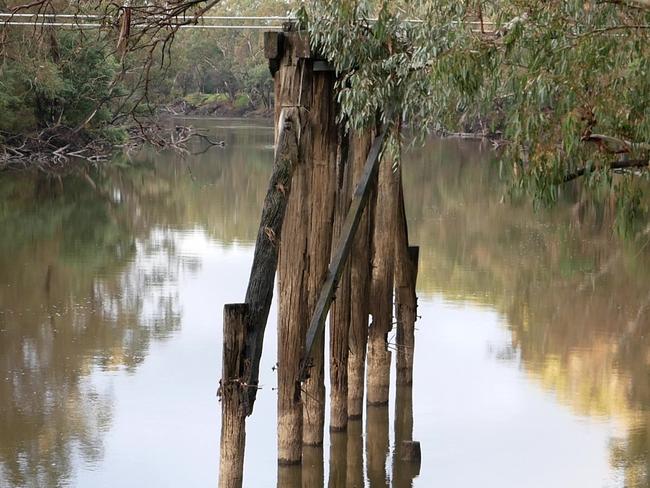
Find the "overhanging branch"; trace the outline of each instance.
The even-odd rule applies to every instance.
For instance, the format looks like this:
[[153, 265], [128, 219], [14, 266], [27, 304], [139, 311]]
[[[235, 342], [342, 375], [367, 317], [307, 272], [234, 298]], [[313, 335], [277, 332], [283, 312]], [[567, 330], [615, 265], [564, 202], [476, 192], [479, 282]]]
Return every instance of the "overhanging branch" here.
[[[638, 168], [643, 168], [650, 169], [650, 160], [646, 159], [636, 159], [634, 160], [624, 160], [611, 162], [606, 165], [606, 169], [611, 170]], [[566, 183], [583, 176], [587, 173], [588, 169], [587, 167], [582, 167], [564, 176], [560, 183]]]

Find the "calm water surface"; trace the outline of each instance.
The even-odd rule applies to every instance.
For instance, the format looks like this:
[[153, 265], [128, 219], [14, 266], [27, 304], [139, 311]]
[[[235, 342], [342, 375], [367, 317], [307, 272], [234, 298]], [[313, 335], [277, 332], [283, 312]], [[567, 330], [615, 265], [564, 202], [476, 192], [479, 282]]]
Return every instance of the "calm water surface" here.
[[[411, 150], [403, 164], [411, 242], [421, 246], [414, 393], [394, 392], [390, 409], [369, 409], [364, 422], [351, 423], [348, 434], [326, 440], [325, 448], [306, 451], [304, 469], [277, 470], [275, 455], [275, 308], [272, 312], [262, 366], [263, 389], [248, 427], [245, 485], [250, 487], [303, 486], [347, 486], [639, 488], [650, 487], [650, 245], [643, 241], [622, 241], [611, 236], [608, 212], [568, 203], [536, 214], [527, 204], [502, 203], [503, 190], [488, 151], [468, 141], [431, 141], [425, 149]], [[201, 121], [228, 145], [179, 162], [173, 154], [136, 154], [137, 166], [121, 160], [116, 167], [89, 173], [97, 188], [81, 175], [54, 180], [36, 175], [2, 175], [0, 185], [0, 487], [209, 487], [217, 484], [220, 410], [216, 393], [220, 373], [222, 305], [244, 297], [260, 209], [272, 163], [272, 127], [248, 121]], [[420, 473], [392, 459], [395, 437], [413, 420], [413, 437], [423, 443]]]

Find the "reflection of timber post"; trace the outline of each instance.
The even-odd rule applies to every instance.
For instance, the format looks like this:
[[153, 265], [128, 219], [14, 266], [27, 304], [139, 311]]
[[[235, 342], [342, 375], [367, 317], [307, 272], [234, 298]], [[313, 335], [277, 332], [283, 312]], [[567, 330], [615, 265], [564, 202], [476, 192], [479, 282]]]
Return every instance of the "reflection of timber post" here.
[[[303, 446], [302, 477], [302, 488], [323, 487], [324, 485], [324, 464], [323, 445], [318, 446]], [[284, 486], [280, 486], [277, 488], [284, 488]]]
[[[369, 203], [363, 213], [353, 243], [350, 258], [350, 315], [349, 338], [348, 375], [348, 419], [358, 419], [362, 417], [363, 407], [365, 372], [366, 350], [368, 335], [368, 311], [370, 264], [370, 208], [373, 208], [372, 201], [375, 197], [371, 197]], [[350, 157], [353, 175], [353, 186], [356, 187], [361, 178], [366, 158], [370, 149], [373, 134], [371, 130], [365, 130], [361, 132], [353, 132], [350, 138]]]
[[387, 405], [371, 406], [367, 407], [366, 430], [367, 472], [370, 488], [388, 488], [389, 484], [387, 479], [386, 466], [386, 462], [389, 451], [389, 414]]
[[347, 454], [346, 477], [347, 488], [363, 488], [365, 485], [365, 481], [363, 469], [363, 426], [361, 420], [357, 419], [356, 420], [350, 419], [348, 423], [347, 434]]
[[[341, 488], [351, 486], [346, 482], [347, 470], [347, 465], [348, 445], [347, 432], [332, 432], [330, 435], [330, 444], [329, 479], [328, 488]], [[321, 486], [319, 485], [310, 485], [313, 486]]]
[[241, 380], [244, 367], [244, 355], [246, 328], [248, 317], [248, 304], [232, 304], [224, 306], [223, 329], [223, 361], [220, 391], [222, 407], [222, 419], [220, 445], [220, 457], [219, 488], [241, 488], [243, 480], [243, 473], [245, 438], [245, 422], [247, 407], [246, 392]]
[[298, 465], [279, 465], [278, 469], [277, 488], [303, 488], [302, 479], [302, 467]]
[[393, 459], [393, 480], [395, 486], [411, 486], [414, 478], [419, 475], [420, 469], [420, 459], [405, 461], [404, 457], [410, 453], [406, 452], [408, 448], [407, 442], [412, 444], [413, 428], [413, 416], [412, 387], [409, 385], [398, 385], [396, 389], [395, 416], [394, 424], [395, 438], [395, 443]]
[[367, 405], [386, 405], [389, 399], [390, 369], [391, 353], [388, 349], [388, 335], [392, 327], [394, 261], [394, 252], [395, 248], [394, 235], [396, 227], [398, 190], [397, 177], [392, 168], [393, 160], [384, 154], [379, 168], [377, 197], [374, 212], [374, 220], [372, 242], [372, 261], [370, 311], [373, 317], [369, 332], [367, 359], [368, 359], [367, 384]]

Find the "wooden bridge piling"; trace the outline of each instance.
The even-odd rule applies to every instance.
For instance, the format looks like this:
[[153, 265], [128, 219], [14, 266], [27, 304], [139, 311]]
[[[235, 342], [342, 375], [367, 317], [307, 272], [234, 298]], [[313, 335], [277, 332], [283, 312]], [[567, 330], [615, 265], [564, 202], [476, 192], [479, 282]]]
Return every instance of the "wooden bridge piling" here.
[[386, 405], [389, 400], [391, 352], [388, 347], [388, 334], [392, 328], [393, 312], [393, 294], [395, 255], [395, 246], [394, 235], [396, 230], [397, 214], [398, 184], [397, 176], [392, 167], [393, 163], [391, 158], [383, 157], [379, 168], [376, 203], [374, 209], [372, 244], [370, 313], [372, 314], [372, 321], [369, 330], [367, 357], [367, 405]]
[[[380, 158], [388, 128], [362, 130], [342, 137], [336, 122], [335, 74], [325, 62], [313, 58], [308, 37], [301, 32], [265, 33], [265, 49], [275, 81], [276, 152], [274, 170], [264, 205], [245, 304], [224, 306], [224, 363], [221, 389], [222, 413], [220, 488], [242, 486], [246, 416], [251, 414], [257, 390], [264, 331], [270, 307], [276, 268], [279, 288], [277, 388], [278, 482], [290, 487], [313, 482], [291, 468], [319, 448], [322, 481], [322, 446], [323, 436], [325, 396], [324, 375], [324, 322], [330, 308], [330, 363], [332, 448], [360, 441], [339, 432], [348, 427], [348, 419], [362, 418], [364, 391], [364, 368], [367, 380], [368, 431], [368, 455], [378, 466], [369, 466], [369, 475], [379, 474], [379, 451], [388, 451], [387, 418], [391, 355], [387, 336], [392, 327], [394, 288], [396, 293], [398, 329], [398, 351], [398, 384], [410, 385], [412, 380], [413, 334], [416, 312], [415, 281], [417, 274], [417, 248], [409, 247], [400, 176], [387, 155]], [[334, 480], [357, 478], [361, 468], [352, 464], [332, 474]], [[368, 326], [369, 313], [374, 318]]]
[[[308, 258], [309, 264], [307, 281], [308, 285], [307, 308], [309, 316], [313, 314], [320, 290], [326, 278], [331, 248], [336, 189], [336, 173], [338, 134], [336, 120], [335, 77], [332, 71], [314, 71], [312, 77], [312, 105], [308, 122], [311, 136], [308, 149], [309, 159], [306, 163], [310, 176], [309, 205], [310, 219], [308, 239]], [[320, 336], [312, 354], [312, 361], [309, 378], [303, 383], [303, 445], [322, 445], [325, 416], [324, 347], [324, 330]]]
[[397, 385], [411, 385], [413, 380], [413, 364], [415, 341], [415, 323], [417, 319], [417, 305], [416, 286], [419, 256], [419, 247], [409, 245], [408, 228], [404, 200], [404, 194], [400, 171], [399, 179], [398, 216], [398, 224], [395, 236], [395, 254], [396, 258], [395, 277], [396, 344], [396, 381]]
[[231, 304], [224, 307], [223, 326], [223, 353], [222, 376], [220, 387], [220, 391], [222, 411], [222, 420], [220, 444], [220, 457], [219, 488], [241, 488], [243, 481], [243, 471], [245, 440], [245, 421], [247, 410], [247, 392], [241, 380], [244, 369], [244, 354], [246, 331], [249, 315], [249, 308], [247, 304]]
[[[329, 327], [330, 345], [330, 432], [339, 432], [345, 430], [347, 425], [348, 362], [350, 311], [350, 265], [349, 257], [343, 268], [330, 311]], [[352, 189], [352, 169], [349, 158], [349, 146], [347, 136], [342, 136], [337, 164], [337, 190], [336, 197], [334, 227], [335, 243], [340, 239], [342, 228], [350, 206]], [[332, 254], [336, 252], [335, 245]]]
[[[366, 352], [368, 333], [369, 317], [368, 313], [370, 284], [370, 214], [369, 209], [374, 206], [375, 191], [369, 198], [370, 202], [363, 211], [352, 246], [350, 258], [350, 323], [349, 328], [348, 385], [347, 413], [350, 420], [361, 419], [363, 412]], [[353, 132], [350, 138], [350, 156], [354, 185], [358, 184], [363, 173], [364, 164], [369, 152], [373, 134], [373, 130], [367, 129], [359, 132]], [[372, 187], [377, 186], [375, 181]]]
[[293, 173], [298, 161], [297, 128], [299, 124], [299, 112], [295, 109], [289, 108], [283, 111], [278, 125], [279, 131], [273, 171], [264, 203], [245, 304], [224, 305], [223, 334], [224, 345], [221, 386], [220, 390], [222, 407], [221, 446], [219, 487], [240, 487], [243, 479], [243, 463], [245, 432], [245, 417], [251, 414], [257, 391], [259, 369], [265, 329], [272, 298], [278, 257], [277, 242], [281, 237], [281, 231], [289, 195], [291, 190]]
[[293, 175], [299, 159], [298, 135], [300, 131], [300, 112], [295, 108], [288, 107], [281, 111], [277, 124], [278, 134], [274, 160], [274, 165], [263, 207], [245, 301], [249, 306], [248, 324], [245, 339], [246, 345], [245, 354], [246, 368], [243, 379], [249, 387], [247, 394], [247, 414], [251, 415], [256, 396], [259, 374], [259, 370], [265, 330], [273, 295], [279, 255], [278, 249], [289, 196], [291, 191]]
[[309, 153], [310, 125], [308, 121], [312, 100], [312, 62], [304, 44], [297, 33], [288, 33], [277, 39], [282, 45], [278, 70], [275, 74], [276, 92], [276, 125], [284, 107], [296, 107], [302, 115], [299, 137], [299, 163], [295, 169], [282, 230], [283, 239], [279, 243], [278, 281], [279, 297], [277, 365], [278, 385], [278, 418], [277, 423], [279, 464], [300, 464], [302, 455], [303, 419], [303, 406], [301, 398], [301, 385], [298, 375], [303, 351], [306, 328], [309, 318], [308, 307], [308, 281], [307, 272], [309, 264], [308, 245], [310, 218], [309, 202], [310, 182]]

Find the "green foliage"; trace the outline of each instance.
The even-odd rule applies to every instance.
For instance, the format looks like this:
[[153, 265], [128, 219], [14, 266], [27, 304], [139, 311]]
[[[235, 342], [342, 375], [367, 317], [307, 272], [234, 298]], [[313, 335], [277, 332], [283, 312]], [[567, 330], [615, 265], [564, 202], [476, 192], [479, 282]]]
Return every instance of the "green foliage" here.
[[189, 104], [193, 106], [198, 106], [215, 103], [226, 103], [230, 101], [230, 97], [226, 94], [222, 93], [203, 93], [193, 92], [183, 97], [183, 99]]
[[235, 107], [239, 109], [243, 109], [249, 107], [251, 104], [251, 100], [249, 96], [245, 94], [240, 94], [235, 98], [234, 105]]
[[6, 57], [0, 68], [0, 108], [4, 116], [0, 120], [0, 130], [20, 132], [59, 124], [73, 126], [80, 124], [96, 111], [90, 127], [100, 127], [112, 118], [107, 103], [114, 92], [113, 85], [119, 65], [102, 41], [95, 39], [85, 39], [80, 33], [72, 31], [61, 31], [52, 34], [45, 47], [38, 38], [23, 37], [22, 42], [11, 43], [11, 55]]
[[314, 47], [331, 60], [342, 75], [339, 97], [344, 117], [353, 128], [371, 124], [377, 112], [397, 111], [421, 137], [431, 130], [493, 133], [503, 144], [501, 167], [510, 171], [516, 187], [533, 194], [539, 204], [551, 204], [559, 199], [563, 182], [580, 178], [593, 188], [608, 182], [610, 191], [618, 190], [624, 205], [642, 205], [642, 198], [627, 198], [620, 190], [629, 187], [630, 177], [616, 185], [613, 166], [619, 165], [621, 158], [638, 161], [646, 168], [616, 169], [629, 175], [647, 172], [650, 149], [650, 107], [647, 96], [650, 91], [650, 9], [636, 3], [587, 1], [503, 0], [492, 2], [431, 0], [335, 2], [326, 0], [305, 4], [299, 15], [311, 33]]
[[111, 144], [116, 145], [123, 144], [127, 142], [128, 138], [128, 134], [126, 130], [122, 127], [107, 125], [100, 130], [102, 138]]
[[[175, 99], [182, 98], [192, 105], [199, 106], [207, 103], [226, 102], [222, 98], [223, 94], [238, 108], [245, 108], [249, 106], [257, 108], [270, 108], [272, 104], [273, 82], [268, 69], [268, 61], [263, 54], [263, 37], [261, 31], [251, 30], [184, 30], [176, 34], [168, 62], [163, 71], [155, 74], [156, 82], [151, 85], [153, 99], [168, 103]], [[259, 1], [243, 0], [233, 1], [223, 0], [208, 15], [245, 16], [269, 16], [286, 15], [291, 3], [283, 0], [267, 0]], [[193, 94], [221, 94], [219, 99], [211, 100], [200, 98]], [[246, 95], [251, 102], [245, 104], [243, 99], [236, 100], [239, 95]]]

